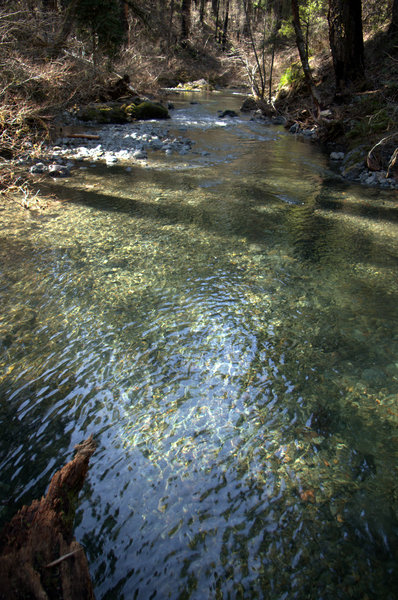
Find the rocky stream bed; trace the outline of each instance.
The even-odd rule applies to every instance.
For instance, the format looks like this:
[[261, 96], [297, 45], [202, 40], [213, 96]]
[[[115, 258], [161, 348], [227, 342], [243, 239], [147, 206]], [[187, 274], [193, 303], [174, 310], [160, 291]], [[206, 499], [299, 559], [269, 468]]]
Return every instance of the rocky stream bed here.
[[[183, 135], [171, 134], [157, 119], [170, 119], [173, 125], [173, 104], [169, 103], [167, 108], [159, 103], [145, 101], [137, 106], [144, 106], [145, 110], [138, 111], [136, 117], [132, 121], [130, 107], [129, 102], [93, 105], [69, 112], [65, 112], [58, 118], [58, 129], [61, 133], [54, 141], [43, 148], [43, 155], [29, 166], [31, 174], [47, 174], [53, 177], [63, 177], [70, 176], [74, 168], [83, 169], [95, 166], [96, 163], [105, 163], [108, 167], [120, 163], [128, 169], [133, 164], [148, 165], [148, 161], [153, 162], [154, 156], [149, 157], [148, 153], [159, 152], [167, 156], [176, 155], [199, 154], [189, 136], [189, 128], [182, 128]], [[328, 152], [331, 168], [344, 179], [366, 185], [390, 189], [398, 189], [398, 184], [394, 169], [391, 173], [388, 167], [390, 156], [383, 160], [370, 160], [365, 147], [361, 145], [347, 152], [333, 150]], [[246, 99], [241, 106], [241, 114], [250, 114], [253, 120], [267, 125], [279, 125], [287, 127], [290, 134], [301, 137], [313, 143], [321, 143], [319, 125], [305, 127], [296, 122], [291, 125], [283, 116], [267, 117], [253, 103], [250, 99]], [[229, 110], [223, 110], [220, 105], [219, 116], [227, 121], [238, 117], [239, 113]], [[33, 159], [19, 160], [20, 164], [31, 164]], [[72, 134], [62, 135], [66, 131], [73, 131]]]

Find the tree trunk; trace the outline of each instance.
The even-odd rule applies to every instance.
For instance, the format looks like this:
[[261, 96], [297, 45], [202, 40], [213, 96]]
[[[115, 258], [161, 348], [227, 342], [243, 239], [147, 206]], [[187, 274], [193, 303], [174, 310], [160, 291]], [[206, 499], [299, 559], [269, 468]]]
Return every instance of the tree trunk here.
[[219, 18], [219, 16], [220, 0], [212, 0], [212, 7], [213, 13], [215, 17], [215, 40], [218, 41]]
[[362, 21], [361, 0], [329, 0], [329, 10], [328, 14], [330, 47], [332, 54], [336, 83], [336, 93], [340, 94], [345, 90], [351, 88], [354, 83], [363, 81], [365, 77], [364, 62], [364, 50], [362, 26]]
[[273, 11], [273, 22], [271, 40], [272, 38], [272, 50], [270, 67], [269, 84], [269, 90], [268, 99], [270, 105], [272, 102], [272, 84], [274, 63], [278, 32], [281, 27], [282, 18], [281, 13], [282, 8], [280, 3], [278, 0], [274, 0]]
[[181, 41], [182, 45], [186, 45], [188, 39], [190, 34], [191, 22], [191, 0], [182, 0], [181, 11]]
[[317, 112], [317, 116], [319, 116], [320, 110], [320, 100], [318, 92], [316, 89], [309, 64], [308, 57], [305, 46], [305, 42], [301, 28], [298, 4], [297, 0], [291, 0], [293, 21], [296, 37], [296, 41], [306, 82], [310, 92]]
[[200, 7], [200, 23], [202, 23], [204, 22], [205, 6], [205, 0], [201, 0]]
[[392, 19], [388, 30], [389, 34], [397, 34], [398, 32], [398, 0], [394, 0], [393, 2], [392, 11]]
[[[264, 23], [264, 27], [262, 43], [261, 45], [262, 49], [262, 53], [260, 58], [254, 37], [251, 21], [251, 16], [248, 12], [250, 4], [247, 0], [244, 1], [244, 6], [247, 30], [247, 36], [249, 37], [251, 46], [255, 60], [256, 65], [254, 69], [252, 68], [248, 70], [249, 79], [251, 84], [252, 92], [256, 99], [263, 99], [266, 85], [265, 60], [265, 20]], [[260, 80], [260, 85], [258, 85], [256, 78], [256, 73]]]
[[172, 34], [172, 28], [174, 12], [174, 0], [171, 0], [170, 4], [169, 23], [168, 31], [167, 36], [167, 52], [169, 55], [170, 50]]
[[129, 8], [127, 2], [124, 0], [119, 0], [120, 2], [121, 21], [122, 23], [125, 40], [126, 45], [129, 46], [130, 42], [130, 37], [129, 18], [128, 20], [129, 14]]
[[253, 7], [252, 0], [243, 0], [244, 9], [245, 17], [245, 21], [243, 29], [243, 35], [248, 36], [250, 35], [251, 29], [251, 20], [253, 11]]
[[227, 40], [228, 30], [229, 12], [230, 0], [226, 0], [225, 14], [224, 19], [223, 29], [222, 42], [222, 50], [224, 51], [226, 50]]
[[60, 53], [70, 34], [72, 30], [74, 21], [75, 13], [79, 0], [71, 0], [65, 12], [63, 23], [60, 31], [56, 37], [53, 47], [51, 50], [51, 57], [56, 58]]

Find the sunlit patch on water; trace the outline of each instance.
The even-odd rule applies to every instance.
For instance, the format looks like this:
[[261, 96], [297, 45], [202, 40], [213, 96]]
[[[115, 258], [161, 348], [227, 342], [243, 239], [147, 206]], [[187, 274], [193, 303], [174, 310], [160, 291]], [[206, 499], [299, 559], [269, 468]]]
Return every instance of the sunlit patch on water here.
[[[71, 456], [73, 445], [93, 432], [99, 441], [79, 509], [76, 534], [86, 547], [98, 598], [246, 598], [395, 598], [396, 581], [398, 497], [396, 471], [398, 447], [397, 212], [394, 194], [348, 186], [332, 179], [315, 148], [269, 130], [268, 141], [251, 140], [252, 128], [236, 150], [236, 134], [246, 126], [242, 123], [229, 128], [192, 132], [199, 148], [211, 147], [232, 159], [192, 169], [174, 156], [175, 172], [160, 161], [156, 169], [91, 168], [65, 181], [50, 184], [64, 202], [43, 212], [23, 211], [5, 203], [1, 212], [0, 283], [1, 496], [3, 521], [21, 504], [42, 495], [53, 472]], [[237, 108], [227, 96], [223, 108]], [[209, 121], [219, 106], [211, 103]]]

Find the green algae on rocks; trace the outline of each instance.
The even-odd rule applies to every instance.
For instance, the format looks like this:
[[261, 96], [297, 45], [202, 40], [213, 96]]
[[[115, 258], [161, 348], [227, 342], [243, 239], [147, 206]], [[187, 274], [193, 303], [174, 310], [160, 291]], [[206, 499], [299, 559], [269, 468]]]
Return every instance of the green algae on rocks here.
[[81, 120], [95, 122], [101, 124], [121, 124], [137, 120], [165, 119], [170, 118], [167, 108], [158, 102], [146, 101], [142, 101], [138, 99], [138, 103], [133, 102], [129, 103], [107, 102], [109, 103], [94, 103], [80, 108], [76, 113], [76, 117]]

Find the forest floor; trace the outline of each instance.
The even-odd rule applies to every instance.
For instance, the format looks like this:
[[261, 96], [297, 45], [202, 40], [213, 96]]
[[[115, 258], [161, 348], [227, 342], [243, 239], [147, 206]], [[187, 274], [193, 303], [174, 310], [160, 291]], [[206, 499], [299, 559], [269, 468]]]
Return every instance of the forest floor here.
[[[21, 158], [28, 156], [32, 159], [40, 157], [43, 146], [53, 134], [53, 125], [57, 118], [65, 109], [98, 99], [111, 80], [119, 75], [128, 74], [133, 88], [141, 95], [157, 99], [165, 98], [163, 89], [203, 78], [216, 88], [237, 88], [250, 92], [244, 55], [234, 47], [225, 53], [206, 30], [194, 36], [188, 47], [168, 54], [150, 46], [145, 39], [137, 38], [111, 70], [103, 62], [103, 68], [77, 56], [76, 49], [71, 48], [57, 61], [49, 62], [43, 58], [43, 52], [26, 44], [26, 23], [17, 31], [14, 51], [5, 55], [6, 68], [0, 79], [0, 192], [16, 191], [25, 196], [31, 192], [25, 163]], [[295, 132], [316, 130], [316, 138], [328, 152], [341, 151], [353, 155], [348, 170], [365, 161], [370, 149], [383, 139], [388, 149], [378, 153], [369, 169], [387, 172], [394, 150], [398, 144], [398, 39], [392, 39], [385, 31], [381, 31], [366, 42], [366, 85], [336, 102], [332, 63], [329, 51], [320, 52], [312, 59], [311, 64], [324, 109], [321, 119], [317, 118], [302, 77], [293, 78], [289, 87], [281, 87], [279, 83], [282, 76], [292, 64], [298, 64], [298, 52], [293, 44], [288, 44], [276, 54], [273, 82], [274, 105], [276, 113], [285, 117], [287, 127], [296, 126]], [[398, 182], [398, 166], [392, 165], [392, 173]], [[10, 82], [5, 78], [9, 72], [14, 72]]]

